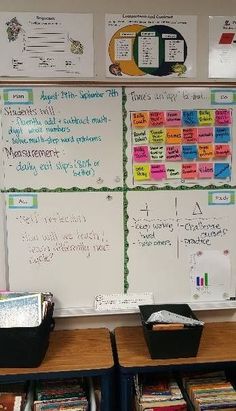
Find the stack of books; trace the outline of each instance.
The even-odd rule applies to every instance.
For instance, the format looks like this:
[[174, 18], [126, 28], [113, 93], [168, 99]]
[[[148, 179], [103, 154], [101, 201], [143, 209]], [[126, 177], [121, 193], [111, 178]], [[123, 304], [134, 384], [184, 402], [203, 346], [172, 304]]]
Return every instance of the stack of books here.
[[33, 407], [34, 411], [51, 411], [55, 410], [66, 411], [89, 411], [89, 404], [86, 386], [84, 380], [80, 379], [71, 379], [67, 380], [63, 380], [49, 380], [39, 381], [36, 383], [35, 394], [35, 399]]
[[154, 375], [147, 375], [139, 377], [137, 376], [135, 380], [136, 400], [136, 410], [139, 411], [187, 411], [187, 406], [186, 402], [183, 397], [182, 393], [177, 383], [174, 379], [168, 378], [159, 377], [159, 378]]
[[9, 382], [9, 383], [0, 384], [0, 410], [7, 411], [23, 411], [25, 405], [26, 397], [26, 387], [25, 383], [13, 383]]
[[236, 392], [231, 382], [227, 380], [224, 372], [217, 372], [215, 373], [211, 373], [188, 376], [183, 377], [183, 385], [186, 390], [189, 397], [196, 411], [212, 410], [223, 411], [227, 410], [228, 411], [236, 410]]

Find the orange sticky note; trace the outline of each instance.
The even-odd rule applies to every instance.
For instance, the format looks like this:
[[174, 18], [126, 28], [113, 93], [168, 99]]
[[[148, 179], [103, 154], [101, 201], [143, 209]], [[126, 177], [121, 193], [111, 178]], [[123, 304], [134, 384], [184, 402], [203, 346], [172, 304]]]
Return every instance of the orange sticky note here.
[[213, 158], [214, 152], [214, 148], [212, 144], [199, 144], [198, 147], [198, 155], [199, 159], [209, 159]]
[[149, 112], [136, 112], [131, 114], [133, 115], [131, 116], [132, 120], [132, 125], [134, 128], [143, 127], [141, 128], [148, 127], [149, 121]]
[[180, 128], [167, 128], [166, 139], [166, 143], [169, 144], [180, 144], [182, 139], [182, 132]]

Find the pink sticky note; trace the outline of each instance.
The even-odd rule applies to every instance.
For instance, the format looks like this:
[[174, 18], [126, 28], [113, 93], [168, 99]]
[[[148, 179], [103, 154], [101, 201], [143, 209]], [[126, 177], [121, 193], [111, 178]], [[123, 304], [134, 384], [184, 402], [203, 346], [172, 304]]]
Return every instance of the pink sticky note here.
[[150, 127], [159, 126], [163, 126], [165, 123], [165, 115], [164, 111], [154, 111], [149, 113], [149, 125]]
[[182, 155], [181, 146], [179, 145], [168, 145], [170, 146], [166, 146], [166, 160], [173, 161], [180, 161], [182, 159]]
[[200, 162], [202, 163], [198, 163], [198, 178], [201, 179], [207, 178], [209, 179], [213, 178], [214, 171], [213, 164], [214, 163], [206, 163]]
[[149, 161], [150, 158], [148, 146], [134, 146], [133, 149], [133, 158], [135, 162], [145, 162]]
[[213, 142], [213, 128], [211, 127], [200, 127], [202, 128], [198, 128], [198, 142], [201, 143], [209, 143]]
[[197, 176], [197, 164], [195, 163], [183, 163], [182, 166], [182, 173], [181, 178], [184, 179], [195, 179]]
[[166, 111], [166, 120], [165, 124], [168, 126], [177, 126], [181, 125], [181, 111], [179, 110], [169, 110], [171, 111]]
[[165, 164], [151, 164], [151, 178], [154, 180], [161, 180], [166, 179], [166, 171]]
[[231, 150], [229, 145], [227, 144], [216, 144], [215, 146], [214, 157], [218, 157], [222, 158], [223, 157], [227, 157], [231, 154]]
[[198, 138], [197, 129], [198, 128], [183, 128], [182, 135], [182, 139], [183, 143], [189, 144], [190, 143], [196, 143]]
[[230, 109], [217, 109], [215, 112], [215, 124], [218, 125], [228, 125], [232, 124], [232, 114]]

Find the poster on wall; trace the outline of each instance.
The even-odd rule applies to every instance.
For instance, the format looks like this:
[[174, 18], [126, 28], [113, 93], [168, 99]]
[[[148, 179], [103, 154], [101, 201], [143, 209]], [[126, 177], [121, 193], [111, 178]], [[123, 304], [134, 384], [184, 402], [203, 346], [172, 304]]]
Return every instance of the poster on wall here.
[[0, 15], [1, 57], [0, 76], [18, 76], [41, 77], [93, 77], [94, 73], [94, 67], [93, 56], [94, 52], [93, 41], [93, 14], [36, 13], [5, 12]]
[[160, 15], [152, 14], [148, 15], [130, 14], [106, 14], [106, 77], [112, 77], [117, 76], [139, 78], [194, 77], [196, 76], [196, 30], [197, 16], [182, 16]]
[[236, 78], [236, 16], [210, 16], [209, 19], [209, 78]]

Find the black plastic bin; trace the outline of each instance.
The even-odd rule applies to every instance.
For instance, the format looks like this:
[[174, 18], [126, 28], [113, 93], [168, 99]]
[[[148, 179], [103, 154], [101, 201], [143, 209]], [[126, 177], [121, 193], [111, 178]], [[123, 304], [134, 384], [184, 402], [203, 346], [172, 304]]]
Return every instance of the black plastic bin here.
[[139, 306], [145, 339], [152, 359], [161, 359], [185, 357], [195, 357], [197, 354], [200, 342], [203, 326], [201, 325], [187, 326], [179, 330], [163, 330], [153, 331], [152, 326], [145, 323], [151, 314], [161, 310], [165, 310], [188, 317], [193, 319], [197, 319], [187, 304], [163, 304], [161, 305], [143, 305]]
[[52, 331], [55, 325], [53, 317], [53, 303], [48, 310], [47, 314], [40, 325], [36, 327], [24, 327], [0, 328], [0, 367], [18, 368], [19, 367], [36, 367], [40, 365], [45, 356], [49, 343], [50, 331]]

